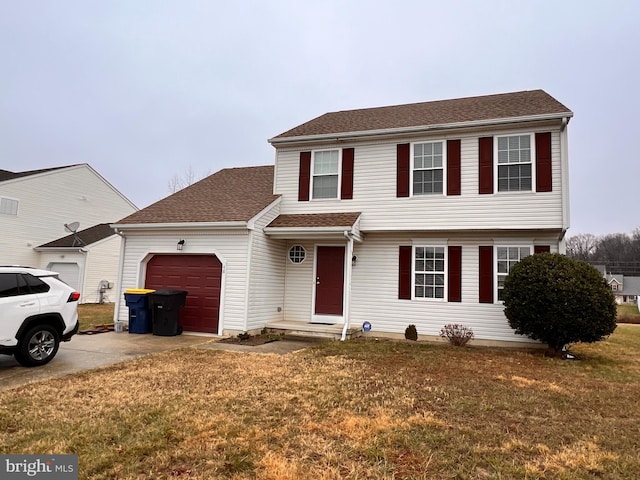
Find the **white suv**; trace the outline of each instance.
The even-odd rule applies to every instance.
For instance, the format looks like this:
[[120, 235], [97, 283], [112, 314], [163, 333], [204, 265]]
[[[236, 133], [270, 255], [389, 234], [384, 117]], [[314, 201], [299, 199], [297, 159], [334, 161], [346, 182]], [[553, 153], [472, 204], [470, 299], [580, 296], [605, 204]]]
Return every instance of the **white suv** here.
[[57, 353], [60, 341], [68, 341], [79, 329], [77, 307], [80, 294], [58, 278], [58, 274], [54, 272], [26, 267], [8, 266], [0, 266], [0, 354], [14, 355], [17, 361], [24, 366], [30, 367], [43, 365], [49, 362]]

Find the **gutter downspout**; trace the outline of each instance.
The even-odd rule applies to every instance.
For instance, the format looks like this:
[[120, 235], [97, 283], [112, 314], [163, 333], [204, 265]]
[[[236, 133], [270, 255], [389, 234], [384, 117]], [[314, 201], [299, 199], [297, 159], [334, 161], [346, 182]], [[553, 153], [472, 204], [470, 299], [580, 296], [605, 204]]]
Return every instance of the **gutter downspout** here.
[[563, 216], [561, 237], [559, 240], [559, 253], [566, 254], [566, 246], [565, 235], [570, 226], [570, 196], [569, 191], [570, 187], [569, 182], [568, 140], [567, 126], [570, 119], [563, 117], [560, 132], [560, 148], [562, 183], [561, 191], [563, 196], [562, 201], [562, 212]]
[[350, 323], [351, 293], [352, 266], [353, 249], [354, 241], [352, 235], [348, 232], [344, 230], [344, 236], [348, 239], [346, 261], [346, 277], [345, 281], [346, 285], [345, 294], [345, 306], [344, 325], [342, 330], [341, 341], [346, 340], [346, 336]]
[[115, 233], [121, 237], [121, 243], [120, 254], [117, 277], [116, 288], [117, 296], [115, 300], [114, 315], [113, 319], [115, 325], [119, 318], [120, 309], [121, 303], [122, 289], [122, 285], [124, 265], [126, 240], [126, 236], [122, 232], [114, 227]]

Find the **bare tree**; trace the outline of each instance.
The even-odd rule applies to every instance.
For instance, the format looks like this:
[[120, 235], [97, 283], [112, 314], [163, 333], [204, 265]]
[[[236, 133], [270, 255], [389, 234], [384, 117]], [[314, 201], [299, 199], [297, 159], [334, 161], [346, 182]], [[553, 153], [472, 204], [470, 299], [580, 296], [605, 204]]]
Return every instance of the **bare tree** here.
[[596, 252], [598, 244], [598, 238], [592, 234], [578, 234], [568, 238], [566, 244], [568, 256], [579, 260], [588, 261], [592, 260]]
[[172, 194], [189, 186], [201, 179], [211, 174], [208, 172], [201, 176], [197, 176], [193, 169], [193, 168], [190, 164], [185, 171], [181, 173], [177, 173], [169, 180], [168, 185], [169, 192]]

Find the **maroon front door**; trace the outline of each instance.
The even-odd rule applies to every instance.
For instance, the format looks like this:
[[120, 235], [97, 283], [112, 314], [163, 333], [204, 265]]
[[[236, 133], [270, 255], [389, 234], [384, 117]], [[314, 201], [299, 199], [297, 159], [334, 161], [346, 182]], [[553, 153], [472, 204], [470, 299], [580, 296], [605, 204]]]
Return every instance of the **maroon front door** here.
[[316, 287], [315, 310], [315, 315], [343, 315], [344, 270], [345, 248], [340, 246], [320, 246], [317, 248], [316, 265]]
[[179, 316], [181, 325], [185, 331], [202, 332], [218, 334], [218, 328], [222, 273], [222, 265], [218, 258], [212, 255], [156, 255], [147, 262], [145, 288], [157, 290], [162, 289], [174, 289], [187, 291], [186, 305], [180, 312]]

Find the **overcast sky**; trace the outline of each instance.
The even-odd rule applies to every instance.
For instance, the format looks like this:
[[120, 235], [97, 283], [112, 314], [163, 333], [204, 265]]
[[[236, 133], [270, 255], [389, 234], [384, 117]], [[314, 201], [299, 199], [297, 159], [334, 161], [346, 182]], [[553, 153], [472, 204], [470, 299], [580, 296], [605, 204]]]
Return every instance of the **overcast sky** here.
[[433, 1], [423, 0], [365, 1], [333, 0], [216, 1], [174, 0], [0, 0], [0, 169], [21, 171], [87, 162], [141, 209], [169, 194], [169, 180], [191, 168], [199, 178], [225, 167], [273, 164], [275, 151], [266, 140], [325, 112], [543, 88], [575, 113], [569, 127], [569, 145], [572, 227], [569, 234], [629, 232], [640, 225], [640, 158], [637, 145], [640, 105], [640, 1]]

